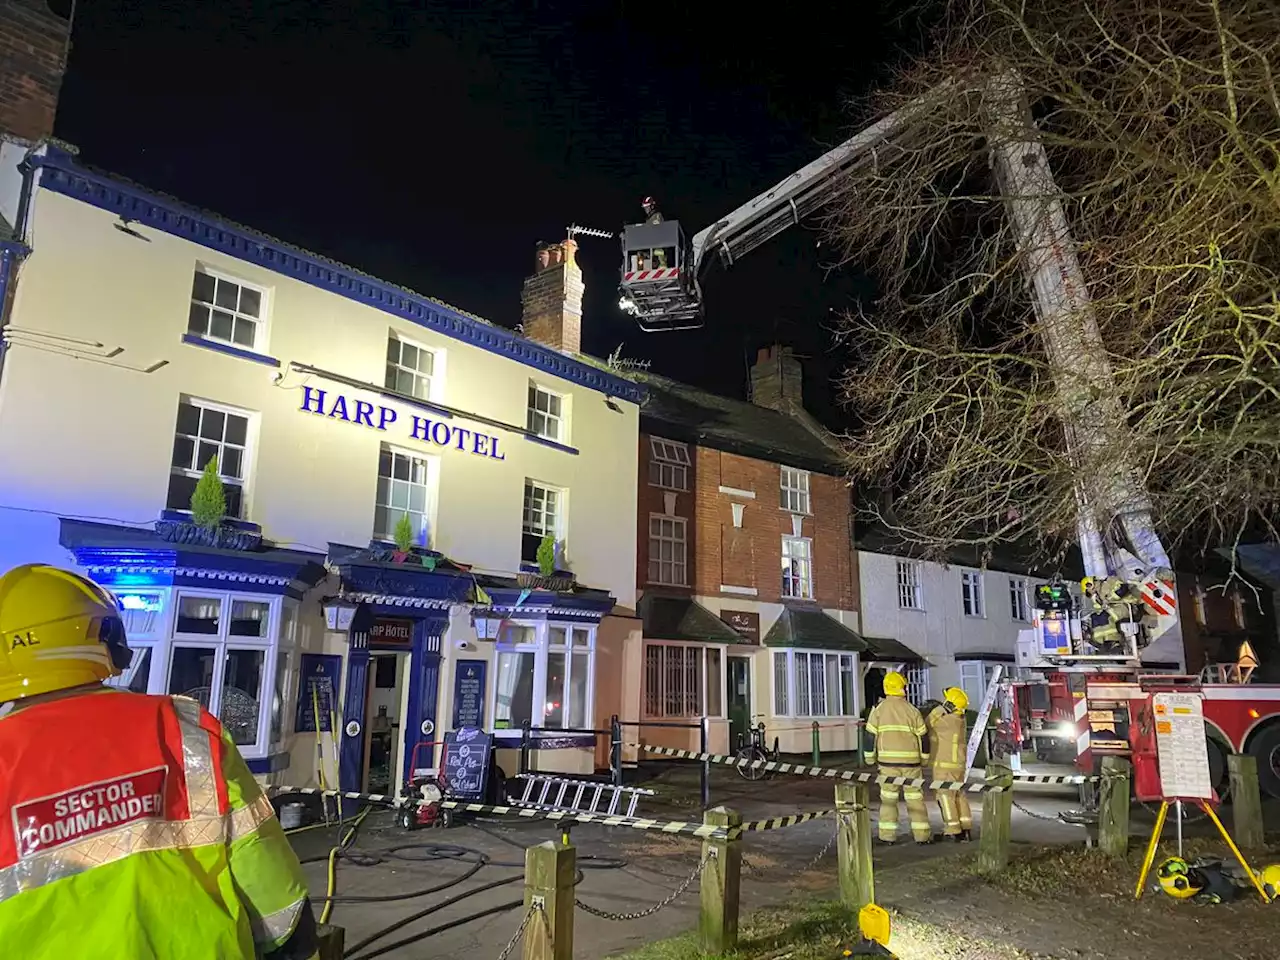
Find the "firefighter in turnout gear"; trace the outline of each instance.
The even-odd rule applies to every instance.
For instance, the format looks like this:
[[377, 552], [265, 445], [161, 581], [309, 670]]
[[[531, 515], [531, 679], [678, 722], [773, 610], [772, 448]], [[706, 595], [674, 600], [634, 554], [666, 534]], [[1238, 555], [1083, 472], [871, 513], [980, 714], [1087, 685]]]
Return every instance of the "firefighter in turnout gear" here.
[[[965, 715], [968, 705], [967, 695], [957, 687], [944, 690], [944, 703], [932, 710], [926, 721], [930, 733], [932, 775], [935, 780], [961, 781], [964, 777], [967, 736]], [[971, 841], [972, 815], [967, 794], [962, 790], [939, 790], [936, 796], [942, 815], [944, 839], [952, 841]]]
[[[906, 698], [906, 680], [899, 672], [888, 672], [884, 680], [885, 698], [872, 709], [866, 723], [866, 731], [873, 738], [872, 747], [866, 754], [868, 765], [879, 765], [879, 773], [884, 776], [919, 779], [923, 777], [922, 762], [928, 752], [929, 734], [924, 720], [919, 711]], [[881, 843], [892, 843], [896, 841], [898, 830], [899, 791], [905, 801], [912, 835], [918, 844], [932, 843], [932, 829], [922, 787], [882, 783], [878, 833]]]
[[71, 572], [44, 565], [26, 565], [0, 577], [0, 939], [9, 954], [29, 960], [256, 960], [302, 960], [317, 957], [316, 929], [303, 872], [272, 810], [229, 735], [195, 699], [118, 692], [102, 684], [128, 667], [131, 658], [115, 599], [98, 585]]
[[1121, 653], [1125, 651], [1129, 642], [1121, 627], [1122, 623], [1138, 623], [1143, 616], [1144, 606], [1141, 598], [1139, 585], [1128, 583], [1116, 577], [1099, 578], [1087, 577], [1080, 582], [1084, 601], [1084, 622], [1090, 625], [1089, 642], [1101, 653]]

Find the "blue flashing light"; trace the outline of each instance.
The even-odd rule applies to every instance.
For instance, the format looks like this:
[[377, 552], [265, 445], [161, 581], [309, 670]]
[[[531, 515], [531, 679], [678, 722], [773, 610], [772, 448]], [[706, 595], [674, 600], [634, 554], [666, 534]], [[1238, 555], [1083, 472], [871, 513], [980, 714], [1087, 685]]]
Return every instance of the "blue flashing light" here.
[[156, 595], [145, 595], [133, 593], [117, 594], [117, 601], [121, 609], [130, 611], [159, 612], [162, 606], [160, 597]]

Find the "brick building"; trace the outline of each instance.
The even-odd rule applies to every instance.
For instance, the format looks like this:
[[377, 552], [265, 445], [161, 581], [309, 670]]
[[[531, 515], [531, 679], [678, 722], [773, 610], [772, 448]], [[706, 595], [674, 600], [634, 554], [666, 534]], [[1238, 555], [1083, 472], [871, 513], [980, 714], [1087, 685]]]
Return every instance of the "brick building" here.
[[[641, 720], [708, 719], [710, 748], [725, 751], [749, 725], [762, 719], [785, 751], [808, 751], [813, 719], [821, 722], [823, 749], [845, 749], [853, 743], [845, 717], [856, 717], [862, 706], [859, 654], [867, 648], [859, 635], [856, 556], [851, 543], [851, 502], [837, 442], [802, 408], [800, 364], [787, 348], [762, 349], [751, 371], [751, 402], [722, 397], [656, 376], [643, 377], [649, 397], [642, 409], [637, 542], [637, 567], [644, 635], [639, 688]], [[697, 734], [651, 728], [644, 733], [651, 742], [692, 742]]]

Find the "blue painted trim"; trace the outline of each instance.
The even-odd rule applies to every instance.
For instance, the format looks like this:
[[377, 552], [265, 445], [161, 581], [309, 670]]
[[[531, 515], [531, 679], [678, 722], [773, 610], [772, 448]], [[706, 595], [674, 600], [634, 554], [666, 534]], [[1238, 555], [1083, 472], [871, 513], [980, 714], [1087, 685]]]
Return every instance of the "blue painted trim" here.
[[251, 773], [259, 775], [264, 775], [277, 772], [285, 769], [289, 766], [290, 756], [289, 751], [281, 752], [264, 758], [246, 759], [246, 763]]
[[[338, 734], [340, 738], [340, 789], [345, 792], [360, 792], [363, 776], [365, 727], [367, 676], [369, 653], [367, 646], [358, 646], [353, 642], [348, 649], [346, 679], [342, 708], [343, 728]], [[358, 724], [358, 731], [354, 736], [348, 735], [347, 726], [354, 721]]]
[[197, 335], [188, 333], [182, 336], [182, 341], [187, 344], [219, 352], [242, 359], [278, 368], [282, 366], [281, 361], [275, 358]]
[[45, 155], [32, 157], [30, 162], [42, 168], [41, 187], [136, 222], [339, 295], [554, 376], [604, 394], [640, 404], [648, 393], [641, 385], [572, 358], [434, 300], [325, 259], [124, 180], [81, 167], [65, 151], [50, 149]]
[[[414, 745], [421, 741], [440, 739], [440, 725], [437, 718], [439, 693], [440, 659], [440, 639], [449, 624], [447, 617], [422, 618], [415, 623], [412, 654], [408, 665], [410, 670], [406, 718], [407, 724], [404, 729], [403, 770], [411, 773], [411, 758]], [[422, 725], [429, 719], [435, 730], [429, 737], [422, 734]]]
[[553, 441], [548, 439], [525, 433], [524, 436], [526, 440], [574, 455], [579, 455], [580, 451], [576, 448]]

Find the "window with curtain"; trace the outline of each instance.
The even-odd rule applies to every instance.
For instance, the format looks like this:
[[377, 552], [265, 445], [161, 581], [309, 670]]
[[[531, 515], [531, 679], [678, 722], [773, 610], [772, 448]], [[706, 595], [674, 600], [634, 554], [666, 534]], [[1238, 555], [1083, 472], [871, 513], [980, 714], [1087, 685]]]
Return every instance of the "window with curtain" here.
[[[774, 713], [778, 716], [809, 717], [829, 717], [856, 716], [859, 704], [858, 697], [856, 658], [853, 654], [820, 651], [786, 650], [774, 652]], [[794, 709], [787, 709], [793, 703]]]
[[519, 729], [526, 721], [535, 729], [588, 729], [592, 727], [595, 625], [552, 623], [507, 623], [498, 637], [493, 717], [496, 729]]

